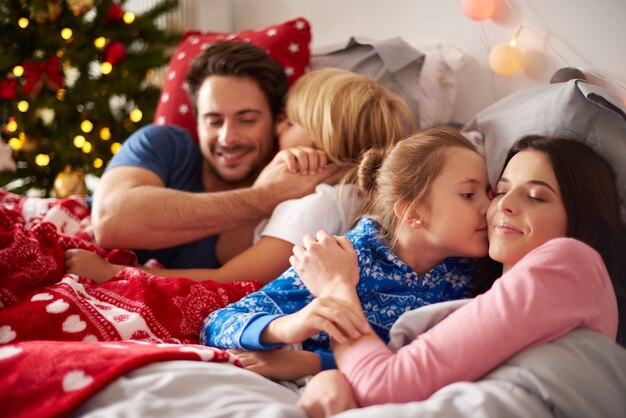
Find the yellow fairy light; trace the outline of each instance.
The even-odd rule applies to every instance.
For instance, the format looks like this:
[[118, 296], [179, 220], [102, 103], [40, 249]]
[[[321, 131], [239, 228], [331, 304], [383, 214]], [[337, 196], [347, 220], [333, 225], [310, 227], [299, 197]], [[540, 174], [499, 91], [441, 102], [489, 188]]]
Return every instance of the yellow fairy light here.
[[74, 146], [81, 149], [86, 142], [86, 138], [82, 135], [78, 135], [74, 137], [73, 142]]
[[106, 127], [105, 127], [100, 130], [100, 138], [105, 141], [108, 141], [111, 137], [111, 135], [110, 128]]
[[28, 111], [29, 107], [29, 105], [28, 101], [24, 100], [23, 100], [19, 102], [18, 101], [17, 107], [19, 111], [24, 113], [24, 112]]
[[106, 45], [106, 38], [102, 37], [99, 37], [94, 40], [94, 46], [98, 49], [103, 49]]
[[56, 94], [56, 96], [57, 100], [62, 101], [64, 100], [66, 91], [65, 89], [59, 89]]
[[110, 148], [112, 153], [115, 154], [118, 152], [122, 145], [121, 143], [117, 142], [116, 142], [112, 144]]
[[113, 67], [111, 63], [107, 62], [103, 62], [101, 66], [102, 75], [103, 74], [107, 74], [111, 73]]
[[50, 156], [46, 154], [38, 154], [35, 158], [35, 163], [39, 166], [43, 167], [48, 165], [50, 161]]
[[92, 145], [90, 142], [86, 141], [82, 147], [81, 146], [81, 150], [84, 152], [82, 153], [90, 153], [92, 150]]
[[95, 158], [93, 164], [94, 168], [100, 168], [102, 167], [104, 163], [102, 159], [100, 158]]
[[135, 123], [140, 122], [143, 116], [143, 115], [141, 111], [137, 108], [136, 108], [132, 110], [129, 115], [131, 121]]
[[7, 123], [6, 127], [7, 131], [12, 133], [16, 131], [18, 126], [17, 122], [15, 120], [11, 120]]
[[13, 74], [17, 77], [21, 77], [24, 73], [24, 68], [20, 65], [16, 65], [13, 69]]
[[73, 32], [70, 28], [63, 28], [60, 33], [61, 37], [65, 40], [68, 40], [72, 38]]
[[21, 17], [23, 18], [18, 19], [18, 26], [23, 29], [25, 29], [29, 24], [29, 19], [25, 17]]
[[18, 151], [22, 148], [23, 144], [23, 141], [22, 141], [16, 137], [13, 137], [9, 139], [8, 144], [13, 150]]
[[130, 12], [126, 12], [123, 16], [123, 20], [126, 24], [130, 24], [134, 22], [135, 18], [135, 17], [134, 13]]
[[93, 129], [93, 124], [92, 122], [88, 120], [84, 120], [83, 122], [82, 120], [80, 127], [83, 132], [88, 133], [92, 131]]

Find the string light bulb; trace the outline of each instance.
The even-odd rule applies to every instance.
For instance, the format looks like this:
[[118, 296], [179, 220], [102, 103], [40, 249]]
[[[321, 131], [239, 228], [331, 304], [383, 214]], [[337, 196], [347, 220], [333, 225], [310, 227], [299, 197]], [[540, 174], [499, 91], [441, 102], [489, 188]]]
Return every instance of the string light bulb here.
[[89, 120], [85, 119], [87, 120], [82, 121], [80, 127], [83, 132], [88, 133], [92, 131], [93, 129], [93, 123]]
[[125, 12], [123, 16], [123, 20], [126, 24], [130, 24], [134, 22], [135, 18], [135, 14], [131, 12]]
[[495, 11], [496, 7], [496, 0], [462, 0], [461, 4], [464, 14], [471, 19], [476, 20], [484, 20], [492, 17]]
[[21, 17], [23, 18], [18, 19], [18, 26], [23, 29], [25, 29], [29, 24], [29, 19], [25, 17]]
[[74, 146], [81, 149], [86, 142], [86, 138], [82, 135], [76, 135], [73, 140], [73, 142]]
[[35, 164], [41, 167], [47, 166], [49, 164], [50, 160], [50, 156], [47, 154], [38, 154], [35, 158]]
[[135, 123], [140, 122], [143, 116], [143, 115], [140, 109], [136, 108], [132, 110], [129, 115], [130, 120]]
[[511, 76], [515, 74], [520, 70], [522, 63], [522, 54], [518, 48], [509, 44], [511, 43], [501, 43], [494, 46], [489, 55], [489, 64], [492, 70], [497, 74], [503, 76]]
[[13, 69], [12, 71], [15, 76], [19, 78], [20, 77], [24, 74], [24, 67], [20, 65], [16, 65]]
[[122, 144], [118, 142], [116, 142], [112, 144], [110, 148], [112, 153], [112, 154], [116, 154], [120, 149], [122, 146]]
[[29, 108], [29, 104], [28, 101], [24, 100], [18, 102], [17, 107], [19, 111], [23, 113], [27, 112]]
[[104, 161], [100, 158], [95, 158], [93, 162], [93, 167], [97, 169], [102, 167], [104, 165]]
[[17, 122], [13, 119], [11, 120], [9, 120], [6, 126], [7, 131], [11, 133], [15, 132], [16, 131], [18, 126]]
[[65, 27], [67, 28], [63, 28], [60, 33], [61, 37], [66, 41], [71, 39], [73, 34], [73, 31], [69, 28]]
[[110, 62], [106, 62], [106, 61], [101, 64], [101, 70], [102, 74], [110, 74], [113, 68], [112, 64]]
[[106, 46], [106, 42], [107, 42], [105, 37], [99, 37], [94, 40], [94, 45], [97, 49], [101, 50]]
[[100, 130], [100, 138], [104, 141], [108, 141], [110, 138], [111, 140], [111, 132], [109, 127], [105, 127]]

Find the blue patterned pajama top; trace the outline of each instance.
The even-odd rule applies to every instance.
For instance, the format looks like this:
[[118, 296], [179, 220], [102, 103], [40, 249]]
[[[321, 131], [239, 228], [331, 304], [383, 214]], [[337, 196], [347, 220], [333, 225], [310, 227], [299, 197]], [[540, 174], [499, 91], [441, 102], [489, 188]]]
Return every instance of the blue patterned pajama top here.
[[[475, 267], [475, 260], [467, 258], [447, 258], [423, 275], [416, 274], [411, 267], [398, 258], [386, 243], [379, 236], [380, 226], [370, 218], [363, 217], [347, 235], [357, 252], [360, 271], [360, 280], [356, 288], [366, 317], [379, 337], [387, 343], [390, 328], [402, 313], [433, 303], [471, 297], [471, 280]], [[238, 301], [212, 313], [203, 321], [200, 332], [200, 343], [220, 348], [233, 348], [243, 350], [266, 350], [274, 348], [278, 344], [263, 344], [260, 340], [261, 333], [270, 322], [278, 317], [299, 311], [314, 299], [292, 267], [257, 292], [250, 294]], [[330, 345], [330, 339], [326, 333], [319, 333], [302, 342], [303, 349], [317, 353], [320, 357], [323, 369], [335, 367]]]

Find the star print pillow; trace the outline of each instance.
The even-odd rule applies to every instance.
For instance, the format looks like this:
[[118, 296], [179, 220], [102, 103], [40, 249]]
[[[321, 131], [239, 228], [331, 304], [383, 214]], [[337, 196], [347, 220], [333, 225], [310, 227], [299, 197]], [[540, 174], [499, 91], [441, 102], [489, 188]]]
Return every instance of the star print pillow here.
[[310, 59], [310, 50], [311, 34], [309, 22], [303, 18], [298, 18], [286, 22], [270, 26], [257, 31], [247, 30], [235, 33], [225, 33], [189, 31], [185, 33], [170, 61], [167, 70], [165, 83], [163, 87], [155, 115], [154, 123], [161, 125], [173, 125], [185, 128], [191, 133], [197, 143], [197, 130], [193, 108], [186, 91], [184, 82], [189, 63], [196, 56], [215, 41], [224, 40], [234, 40], [247, 41], [266, 49], [271, 57], [283, 67], [290, 85], [308, 70]]

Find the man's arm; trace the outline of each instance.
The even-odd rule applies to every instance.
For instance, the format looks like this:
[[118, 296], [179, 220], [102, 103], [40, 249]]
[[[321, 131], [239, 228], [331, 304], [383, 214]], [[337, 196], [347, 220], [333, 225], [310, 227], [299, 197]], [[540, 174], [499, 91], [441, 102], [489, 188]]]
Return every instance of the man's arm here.
[[284, 161], [272, 161], [261, 174], [252, 187], [229, 191], [202, 193], [191, 193], [165, 188], [161, 178], [150, 170], [129, 166], [120, 166], [107, 171], [103, 177], [94, 196], [92, 216], [95, 236], [99, 244], [106, 248], [158, 249], [190, 242], [253, 222], [258, 222], [269, 215], [275, 206], [282, 201], [303, 196], [312, 192], [317, 184], [336, 173], [331, 167], [322, 172], [311, 176], [288, 172]]

